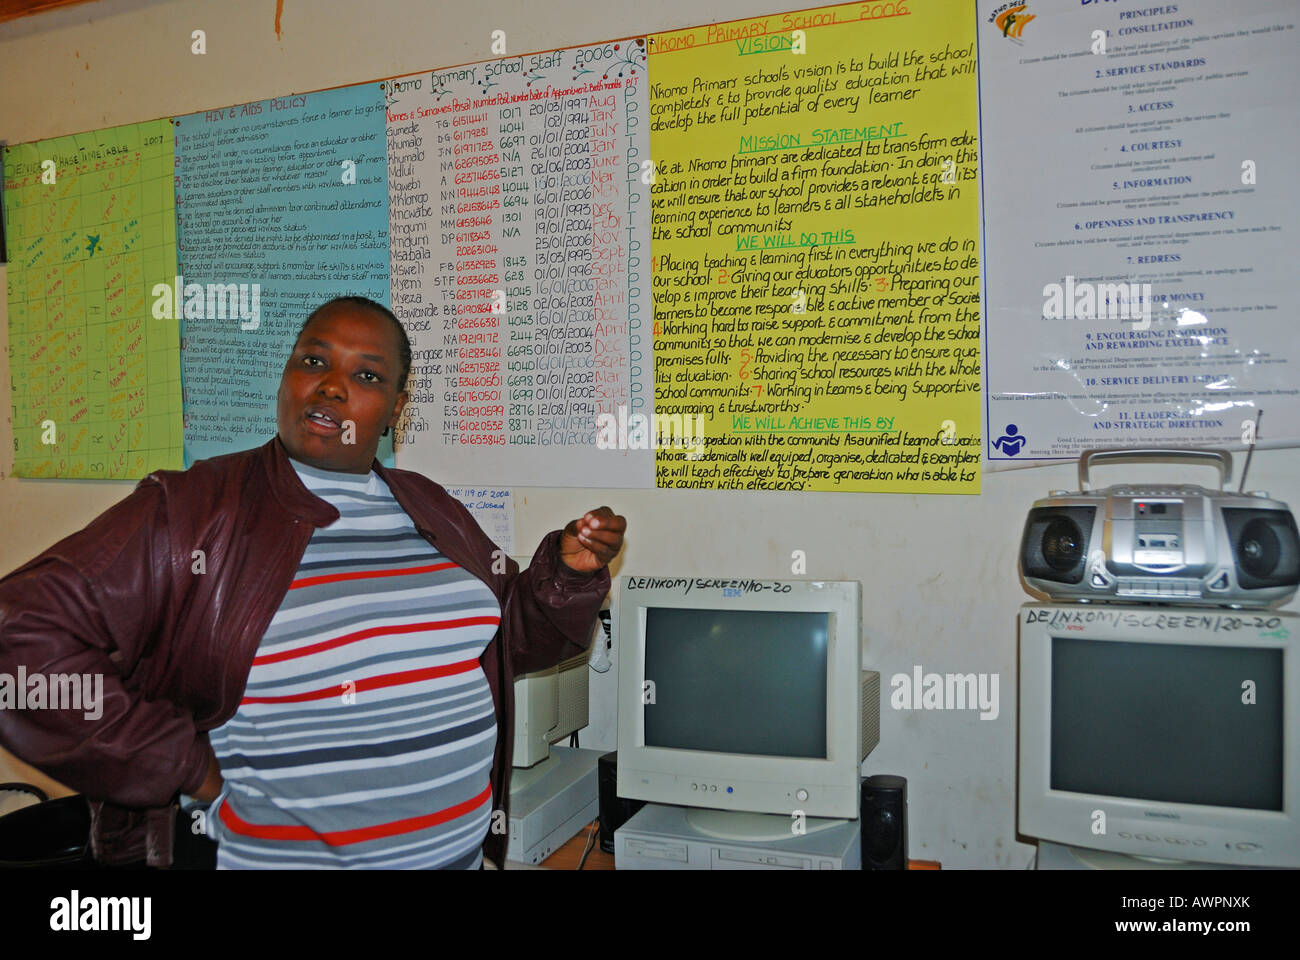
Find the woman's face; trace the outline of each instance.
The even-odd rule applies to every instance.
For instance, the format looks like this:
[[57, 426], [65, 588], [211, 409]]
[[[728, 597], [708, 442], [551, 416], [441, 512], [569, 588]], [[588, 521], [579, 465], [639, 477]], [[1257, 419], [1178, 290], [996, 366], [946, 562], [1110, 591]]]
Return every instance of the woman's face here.
[[302, 332], [285, 367], [277, 396], [278, 434], [290, 457], [321, 469], [363, 474], [370, 471], [383, 430], [397, 423], [408, 396], [397, 390], [400, 367], [398, 335], [387, 318], [369, 309], [338, 304], [320, 312]]

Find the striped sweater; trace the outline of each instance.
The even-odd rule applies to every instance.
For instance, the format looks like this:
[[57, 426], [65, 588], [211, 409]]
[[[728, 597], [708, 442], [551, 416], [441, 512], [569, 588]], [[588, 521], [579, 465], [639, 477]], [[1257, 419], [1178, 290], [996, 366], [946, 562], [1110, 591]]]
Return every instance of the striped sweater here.
[[209, 735], [226, 784], [209, 814], [209, 830], [219, 844], [218, 868], [477, 868], [492, 814], [490, 774], [497, 733], [491, 691], [478, 659], [500, 624], [501, 609], [490, 588], [423, 540], [384, 482], [372, 471], [368, 476], [328, 471], [291, 461], [307, 489], [340, 510], [339, 520], [314, 532], [291, 586], [262, 639], [237, 713]]

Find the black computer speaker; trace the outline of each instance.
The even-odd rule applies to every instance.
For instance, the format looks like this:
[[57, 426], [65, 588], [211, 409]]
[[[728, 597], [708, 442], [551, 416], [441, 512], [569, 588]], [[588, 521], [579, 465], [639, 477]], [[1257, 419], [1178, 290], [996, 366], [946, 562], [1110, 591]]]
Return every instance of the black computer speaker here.
[[1243, 588], [1250, 589], [1295, 585], [1300, 582], [1300, 540], [1295, 521], [1290, 512], [1224, 507], [1223, 514], [1236, 566], [1238, 584]]
[[615, 851], [613, 833], [645, 805], [645, 801], [620, 799], [617, 795], [617, 751], [602, 755], [598, 761], [599, 823], [600, 846], [603, 851], [612, 855]]
[[1025, 576], [1056, 582], [1078, 584], [1083, 580], [1096, 510], [1095, 506], [1036, 507], [1029, 512], [1024, 529], [1021, 546], [1021, 567]]
[[876, 775], [863, 779], [861, 791], [861, 828], [862, 870], [906, 870], [908, 862], [906, 778], [892, 775]]

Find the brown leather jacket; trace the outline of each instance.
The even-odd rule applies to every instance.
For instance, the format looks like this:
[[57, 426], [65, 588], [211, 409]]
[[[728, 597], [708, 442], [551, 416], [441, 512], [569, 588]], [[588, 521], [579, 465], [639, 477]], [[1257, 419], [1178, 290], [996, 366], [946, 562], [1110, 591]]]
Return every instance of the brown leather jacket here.
[[[91, 843], [97, 860], [110, 864], [147, 859], [152, 866], [169, 866], [177, 794], [197, 791], [205, 778], [209, 750], [207, 732], [234, 716], [261, 638], [286, 593], [314, 530], [335, 521], [339, 513], [303, 486], [277, 437], [259, 448], [197, 462], [187, 471], [158, 471], [143, 479], [130, 495], [83, 528], [0, 580], [0, 674], [103, 674], [102, 716], [90, 721], [81, 709], [0, 710], [0, 745], [92, 801]], [[498, 734], [491, 778], [495, 809], [507, 810], [513, 746], [513, 677], [569, 659], [589, 646], [597, 612], [611, 582], [607, 567], [589, 576], [571, 571], [559, 558], [560, 530], [547, 534], [525, 572], [502, 553], [493, 573], [495, 546], [466, 509], [439, 485], [414, 472], [385, 468], [376, 460], [373, 466], [427, 541], [490, 586], [502, 606], [502, 624], [480, 659], [496, 704]], [[490, 830], [483, 846], [485, 856], [502, 865], [508, 836]]]

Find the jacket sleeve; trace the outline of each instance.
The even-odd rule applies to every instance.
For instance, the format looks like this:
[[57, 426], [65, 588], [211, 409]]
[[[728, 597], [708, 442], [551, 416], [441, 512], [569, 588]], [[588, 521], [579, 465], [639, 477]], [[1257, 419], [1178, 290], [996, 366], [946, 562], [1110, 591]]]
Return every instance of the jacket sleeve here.
[[88, 525], [0, 580], [0, 674], [13, 678], [40, 676], [52, 696], [47, 706], [67, 705], [69, 698], [51, 702], [55, 686], [66, 692], [69, 678], [79, 678], [83, 692], [90, 688], [79, 709], [0, 709], [0, 745], [86, 797], [128, 807], [155, 807], [168, 804], [178, 791], [198, 789], [207, 768], [207, 740], [199, 735], [190, 712], [167, 700], [150, 700], [141, 688], [145, 678], [131, 674], [156, 641], [173, 601], [171, 559], [164, 491], [158, 480], [148, 476], [130, 495]]
[[607, 566], [589, 575], [571, 570], [560, 558], [559, 548], [562, 531], [554, 529], [543, 538], [528, 568], [518, 574], [509, 585], [504, 611], [506, 621], [504, 637], [510, 644], [512, 668], [516, 675], [549, 667], [589, 649], [593, 637], [596, 616], [610, 587], [610, 574]]

